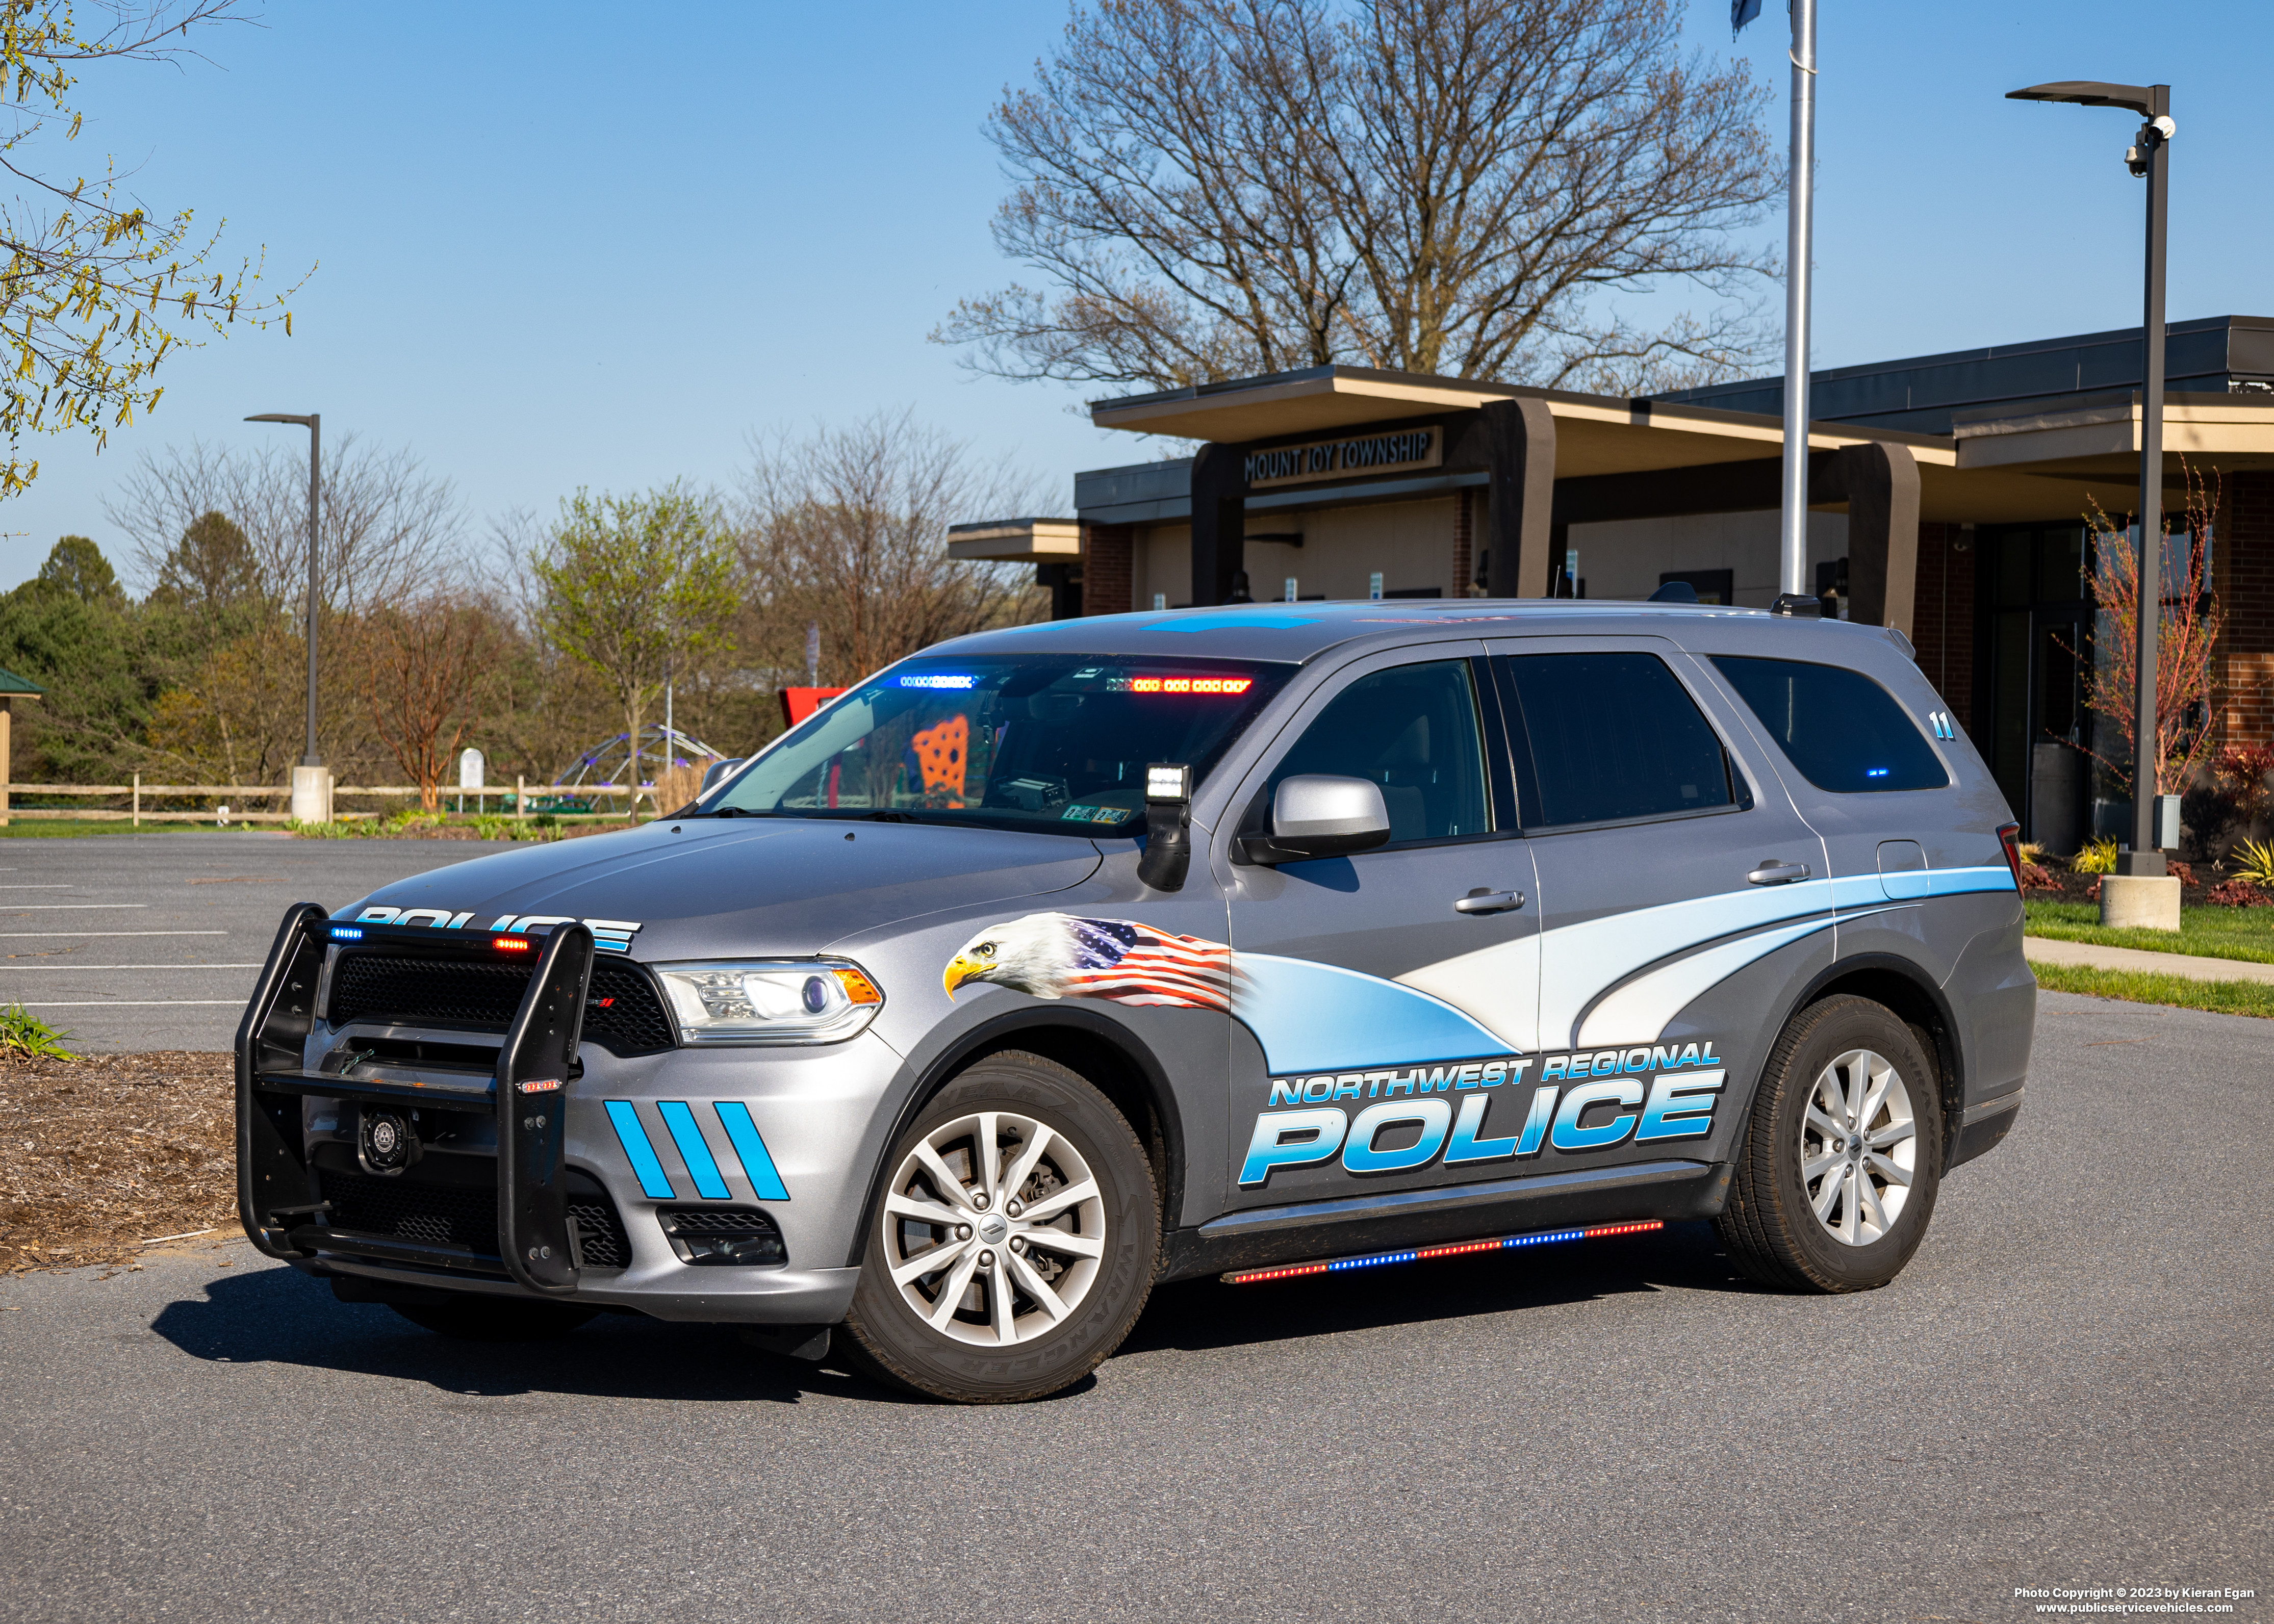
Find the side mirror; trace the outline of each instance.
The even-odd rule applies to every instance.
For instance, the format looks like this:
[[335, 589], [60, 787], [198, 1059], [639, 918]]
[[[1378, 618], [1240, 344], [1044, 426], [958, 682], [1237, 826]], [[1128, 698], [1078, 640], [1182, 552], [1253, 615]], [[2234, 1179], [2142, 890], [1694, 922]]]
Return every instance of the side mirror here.
[[1391, 838], [1390, 822], [1380, 787], [1369, 779], [1309, 773], [1283, 779], [1275, 794], [1269, 835], [1245, 837], [1240, 843], [1241, 856], [1250, 863], [1270, 865], [1349, 853], [1382, 846]]
[[744, 758], [730, 758], [714, 761], [705, 771], [697, 793], [697, 800], [707, 794], [716, 784], [742, 765]]

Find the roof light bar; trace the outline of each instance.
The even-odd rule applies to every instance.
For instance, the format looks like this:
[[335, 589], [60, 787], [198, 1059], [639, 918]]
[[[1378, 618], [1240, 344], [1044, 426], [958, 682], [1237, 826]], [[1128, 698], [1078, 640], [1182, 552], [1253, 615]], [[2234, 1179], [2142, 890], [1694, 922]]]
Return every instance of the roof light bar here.
[[1664, 1221], [1646, 1220], [1500, 1237], [1273, 1267], [1226, 1273], [1220, 1277], [1224, 1284], [1253, 1283], [1341, 1272], [1448, 1257], [1510, 1250], [1549, 1244], [1654, 1231], [1664, 1229]]

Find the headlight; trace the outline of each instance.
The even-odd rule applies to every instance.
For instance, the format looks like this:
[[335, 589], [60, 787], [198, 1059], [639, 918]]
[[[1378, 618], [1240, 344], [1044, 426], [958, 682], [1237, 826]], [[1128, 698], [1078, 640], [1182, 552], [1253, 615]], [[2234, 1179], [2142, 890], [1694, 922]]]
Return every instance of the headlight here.
[[825, 1043], [843, 1041], [864, 1028], [883, 1002], [883, 995], [861, 969], [846, 962], [800, 961], [651, 966], [671, 1000], [685, 1042], [695, 1044]]

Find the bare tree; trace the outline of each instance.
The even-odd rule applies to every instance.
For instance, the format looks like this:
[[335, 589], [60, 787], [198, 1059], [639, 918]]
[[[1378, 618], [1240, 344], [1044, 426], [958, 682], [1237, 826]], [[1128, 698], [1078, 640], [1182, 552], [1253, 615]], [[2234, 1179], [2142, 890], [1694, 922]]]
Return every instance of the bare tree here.
[[1021, 568], [950, 560], [945, 553], [946, 530], [955, 522], [1033, 511], [1040, 505], [1035, 484], [1004, 462], [980, 463], [966, 441], [915, 423], [910, 411], [881, 411], [844, 428], [819, 426], [802, 440], [780, 431], [751, 439], [744, 488], [749, 508], [743, 545], [746, 571], [753, 583], [742, 645], [779, 685], [804, 677], [807, 627], [820, 627], [823, 681], [845, 685], [941, 639], [1036, 618], [1043, 605]]
[[[1171, 386], [1333, 363], [1570, 387], [1630, 387], [1667, 371], [1688, 381], [1744, 364], [1760, 341], [1751, 311], [1727, 302], [1776, 267], [1771, 255], [1736, 239], [1782, 184], [1781, 169], [1759, 121], [1767, 92], [1736, 65], [1718, 71], [1678, 49], [1678, 18], [1665, 0], [1100, 0], [1077, 10], [1031, 88], [1007, 93], [986, 126], [1015, 184], [993, 222], [998, 245], [1047, 280], [960, 303], [934, 339], [972, 345], [971, 365], [1000, 376]], [[1685, 280], [1720, 300], [1713, 311], [1645, 331], [1606, 310], [1610, 297]]]
[[[412, 452], [369, 447], [350, 432], [327, 446], [320, 470], [321, 548], [320, 582], [325, 610], [348, 614], [461, 583], [468, 563], [464, 515], [450, 481], [427, 473]], [[274, 603], [299, 605], [305, 594], [307, 484], [305, 458], [271, 442], [245, 448], [193, 442], [143, 456], [117, 493], [105, 500], [106, 513], [131, 538], [137, 573], [155, 583], [177, 567], [182, 538], [207, 514], [218, 512], [239, 528], [250, 545], [263, 591]]]
[[495, 604], [437, 593], [408, 603], [376, 607], [361, 619], [359, 668], [367, 716], [379, 741], [420, 792], [422, 809], [431, 812], [438, 808], [440, 784], [468, 733], [493, 697], [493, 678], [508, 656], [508, 628]]

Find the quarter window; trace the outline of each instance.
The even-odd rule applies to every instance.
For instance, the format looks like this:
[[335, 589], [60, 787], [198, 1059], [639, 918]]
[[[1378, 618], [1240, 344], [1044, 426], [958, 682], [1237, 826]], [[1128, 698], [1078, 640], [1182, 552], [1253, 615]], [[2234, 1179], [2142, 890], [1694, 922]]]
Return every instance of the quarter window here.
[[1738, 801], [1726, 750], [1684, 688], [1660, 658], [1643, 652], [1602, 651], [1502, 657], [1502, 660], [1522, 719], [1516, 743], [1519, 806], [1525, 828], [1540, 828], [1662, 817], [1729, 807]]
[[1267, 808], [1280, 780], [1297, 774], [1329, 774], [1367, 778], [1380, 785], [1391, 824], [1393, 844], [1486, 833], [1491, 828], [1476, 697], [1468, 660], [1457, 659], [1400, 666], [1357, 679], [1337, 695], [1309, 726], [1275, 770], [1261, 804]]
[[1909, 716], [1887, 691], [1870, 677], [1843, 667], [1780, 659], [1715, 655], [1712, 663], [1743, 699], [1800, 774], [1818, 788], [1836, 793], [1942, 788], [1949, 783], [1948, 774]]

